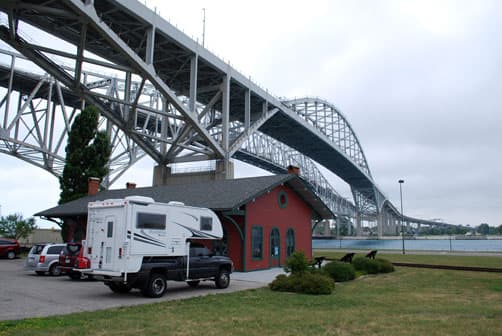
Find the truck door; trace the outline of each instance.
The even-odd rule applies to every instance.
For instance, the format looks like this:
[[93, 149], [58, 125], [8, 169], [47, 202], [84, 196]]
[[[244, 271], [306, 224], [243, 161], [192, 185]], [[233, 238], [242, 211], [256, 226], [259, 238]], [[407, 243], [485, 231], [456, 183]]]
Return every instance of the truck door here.
[[114, 238], [115, 233], [116, 229], [116, 220], [115, 216], [106, 216], [100, 228], [97, 233], [96, 240], [96, 247], [98, 251], [98, 268], [103, 270], [110, 271], [114, 271], [114, 268], [117, 261], [116, 260], [118, 256]]

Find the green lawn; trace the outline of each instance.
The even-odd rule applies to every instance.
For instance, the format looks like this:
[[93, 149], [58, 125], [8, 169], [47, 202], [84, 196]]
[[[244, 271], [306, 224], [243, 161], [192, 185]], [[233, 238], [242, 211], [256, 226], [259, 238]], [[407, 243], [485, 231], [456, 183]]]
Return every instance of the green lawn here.
[[[382, 258], [390, 260], [392, 262], [398, 262], [417, 263], [439, 265], [464, 266], [491, 267], [498, 268], [502, 268], [502, 257], [498, 256], [479, 255], [475, 256], [465, 255], [455, 255], [441, 254], [433, 255], [413, 254], [409, 253], [404, 255], [397, 253], [387, 253], [384, 251], [379, 251], [377, 254], [377, 258]], [[324, 256], [333, 259], [339, 259], [347, 253], [335, 250], [323, 249], [314, 250], [314, 256]], [[368, 251], [364, 251], [358, 252], [354, 250], [353, 252], [357, 252], [355, 256], [364, 256]]]
[[229, 294], [212, 295], [198, 298], [132, 307], [54, 317], [0, 322], [0, 335], [206, 335], [365, 335], [502, 335], [502, 274], [406, 268], [402, 267], [393, 273], [362, 277], [354, 281], [337, 284], [333, 295], [315, 296], [273, 292], [266, 288]]

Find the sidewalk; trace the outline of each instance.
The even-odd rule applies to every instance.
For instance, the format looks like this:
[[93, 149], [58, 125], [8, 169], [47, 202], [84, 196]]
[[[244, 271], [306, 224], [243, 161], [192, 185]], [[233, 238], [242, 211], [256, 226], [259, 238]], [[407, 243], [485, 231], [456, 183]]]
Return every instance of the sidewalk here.
[[281, 274], [285, 274], [285, 273], [282, 267], [280, 268], [274, 268], [265, 270], [246, 272], [234, 272], [231, 276], [233, 281], [240, 281], [253, 282], [259, 284], [263, 284], [263, 287], [267, 285], [275, 279], [277, 275]]

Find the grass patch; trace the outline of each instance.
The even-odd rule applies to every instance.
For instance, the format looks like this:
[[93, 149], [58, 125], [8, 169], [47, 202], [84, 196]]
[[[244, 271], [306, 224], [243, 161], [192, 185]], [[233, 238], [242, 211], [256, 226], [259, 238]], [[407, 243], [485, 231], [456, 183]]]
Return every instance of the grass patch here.
[[319, 296], [274, 292], [266, 288], [235, 293], [215, 295], [185, 300], [53, 317], [0, 322], [0, 335], [136, 335], [140, 334], [159, 335], [308, 335], [502, 335], [502, 293], [501, 288], [502, 276], [499, 274], [406, 268], [397, 268], [396, 272], [374, 276], [368, 275], [354, 281], [339, 284], [332, 295]]
[[[437, 265], [466, 266], [487, 267], [502, 268], [502, 257], [498, 256], [489, 256], [449, 255], [437, 254], [433, 255], [413, 254], [406, 254], [404, 255], [396, 253], [387, 253], [378, 251], [377, 257], [386, 259], [392, 262], [396, 262], [417, 263]], [[338, 260], [346, 254], [346, 252], [340, 252], [335, 250], [319, 249], [314, 251], [314, 256], [324, 256], [328, 258]], [[361, 251], [359, 254], [357, 251], [355, 256], [363, 256], [369, 251]]]

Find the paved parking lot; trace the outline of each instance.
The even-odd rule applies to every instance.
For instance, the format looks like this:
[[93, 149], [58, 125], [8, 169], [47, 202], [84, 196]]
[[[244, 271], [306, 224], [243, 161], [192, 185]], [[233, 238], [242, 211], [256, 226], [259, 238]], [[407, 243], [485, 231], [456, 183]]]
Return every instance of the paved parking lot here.
[[65, 276], [56, 277], [46, 276], [38, 276], [33, 272], [23, 270], [24, 259], [8, 260], [0, 258], [0, 320], [5, 320], [65, 314], [74, 312], [91, 311], [113, 307], [137, 305], [141, 304], [181, 299], [212, 294], [226, 293], [265, 286], [275, 278], [283, 270], [277, 269], [245, 273], [232, 273], [230, 287], [222, 290], [216, 289], [214, 282], [202, 282], [198, 288], [191, 288], [183, 282], [168, 282], [168, 291], [162, 298], [156, 299], [144, 298], [139, 291], [134, 290], [128, 294], [117, 294], [112, 292], [100, 281], [74, 281]]

